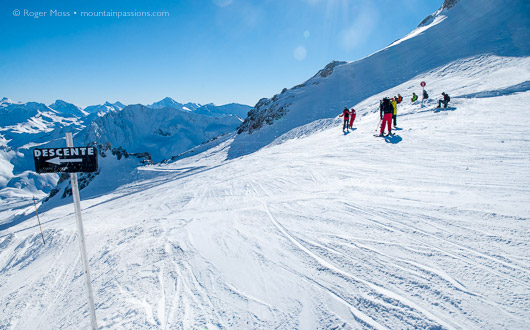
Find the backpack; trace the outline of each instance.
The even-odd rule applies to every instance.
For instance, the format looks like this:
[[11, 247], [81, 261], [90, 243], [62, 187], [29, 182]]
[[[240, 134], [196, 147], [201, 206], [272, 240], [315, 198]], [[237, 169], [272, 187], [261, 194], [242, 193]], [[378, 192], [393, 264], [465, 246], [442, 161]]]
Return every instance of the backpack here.
[[394, 109], [392, 104], [390, 100], [391, 99], [385, 98], [383, 101], [383, 113], [393, 113]]

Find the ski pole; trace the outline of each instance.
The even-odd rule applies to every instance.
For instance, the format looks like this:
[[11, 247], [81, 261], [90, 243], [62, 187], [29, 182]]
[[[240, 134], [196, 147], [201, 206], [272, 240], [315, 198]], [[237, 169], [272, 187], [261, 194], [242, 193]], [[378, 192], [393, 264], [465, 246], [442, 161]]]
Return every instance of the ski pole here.
[[45, 242], [43, 234], [41, 225], [39, 216], [36, 204], [35, 197], [36, 196], [33, 196], [34, 206], [35, 204], [36, 213], [40, 229], [42, 238], [43, 239], [43, 243], [45, 246]]
[[381, 118], [375, 130], [376, 131], [379, 129], [382, 121], [382, 120]]

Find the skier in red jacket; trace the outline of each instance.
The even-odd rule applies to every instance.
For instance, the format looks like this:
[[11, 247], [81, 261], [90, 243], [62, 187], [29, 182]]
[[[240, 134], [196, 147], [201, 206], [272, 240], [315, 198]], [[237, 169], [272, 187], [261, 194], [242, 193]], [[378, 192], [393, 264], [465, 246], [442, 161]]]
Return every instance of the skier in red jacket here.
[[353, 125], [354, 120], [355, 122], [356, 115], [356, 111], [353, 107], [351, 108], [350, 109], [350, 119], [349, 128], [351, 129]]

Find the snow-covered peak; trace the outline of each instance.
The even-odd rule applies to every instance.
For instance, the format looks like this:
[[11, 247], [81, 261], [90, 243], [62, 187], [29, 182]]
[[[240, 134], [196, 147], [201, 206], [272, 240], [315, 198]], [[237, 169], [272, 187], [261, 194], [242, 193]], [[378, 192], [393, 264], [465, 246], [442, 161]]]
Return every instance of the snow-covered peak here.
[[170, 97], [167, 97], [159, 101], [149, 105], [146, 106], [153, 109], [155, 109], [170, 108], [185, 111], [193, 111], [197, 109], [197, 108], [201, 106], [200, 104], [188, 102], [189, 103], [183, 104], [181, 103], [176, 101]]
[[50, 107], [54, 106], [55, 107], [65, 107], [70, 105], [74, 105], [63, 100], [57, 99], [55, 102], [50, 105]]
[[103, 106], [112, 108], [116, 110], [121, 110], [126, 107], [124, 104], [118, 101], [114, 103], [109, 103], [111, 102], [107, 101], [103, 104]]
[[13, 101], [6, 97], [4, 97], [0, 100], [0, 104], [9, 104], [13, 103]]
[[156, 109], [166, 108], [166, 107], [170, 108], [181, 109], [183, 105], [183, 104], [180, 103], [169, 97], [165, 97], [165, 98], [159, 101], [152, 104], [148, 105], [149, 108]]
[[193, 111], [195, 110], [201, 106], [201, 104], [197, 103], [189, 102], [185, 104], [184, 105], [183, 109], [191, 111]]
[[170, 104], [175, 104], [173, 103], [180, 104], [170, 97], [166, 97], [160, 101], [158, 102], [165, 103], [163, 102]]
[[110, 112], [123, 110], [122, 109], [126, 107], [120, 102], [111, 103], [107, 101], [104, 104], [89, 106], [84, 109], [84, 111], [90, 114], [97, 114], [98, 116], [102, 116]]
[[117, 108], [122, 109], [126, 107], [127, 106], [122, 103], [118, 101], [112, 104], [112, 105]]
[[48, 106], [52, 109], [55, 110], [61, 114], [66, 115], [72, 115], [78, 117], [83, 117], [89, 114], [83, 110], [79, 107], [73, 104], [66, 102], [62, 100], [57, 100], [53, 103]]

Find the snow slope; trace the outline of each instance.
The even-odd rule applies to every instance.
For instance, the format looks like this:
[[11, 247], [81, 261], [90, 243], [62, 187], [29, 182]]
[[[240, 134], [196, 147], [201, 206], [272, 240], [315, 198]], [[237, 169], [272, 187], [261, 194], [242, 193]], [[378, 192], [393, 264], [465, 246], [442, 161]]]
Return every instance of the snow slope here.
[[[270, 99], [264, 99], [259, 102], [239, 130], [240, 134], [232, 146], [230, 157], [235, 157], [252, 152], [267, 145], [280, 136], [295, 128], [322, 118], [332, 118], [341, 113], [344, 106], [350, 107], [373, 95], [409, 80], [420, 74], [460, 59], [474, 57], [488, 54], [502, 56], [530, 56], [530, 2], [526, 0], [487, 1], [479, 0], [463, 0], [436, 13], [431, 17], [432, 21], [426, 25], [421, 25], [409, 35], [375, 54], [354, 62], [332, 62], [308, 81], [289, 90], [285, 90]], [[455, 91], [449, 86], [445, 91], [452, 95]], [[444, 90], [440, 90], [429, 94], [437, 96]], [[427, 90], [434, 92], [428, 81]], [[446, 1], [452, 5], [453, 1]]]
[[[110, 193], [98, 194], [81, 191], [82, 204], [99, 326], [108, 329], [470, 329], [527, 329], [530, 322], [530, 204], [526, 203], [530, 192], [530, 140], [526, 135], [527, 123], [519, 119], [530, 99], [529, 88], [505, 89], [519, 78], [530, 78], [528, 58], [487, 56], [451, 63], [369, 98], [358, 105], [359, 118], [354, 131], [344, 136], [337, 120], [315, 122], [290, 133], [290, 138], [247, 156], [226, 160], [232, 141], [225, 142], [201, 154], [169, 164], [138, 168], [137, 178]], [[50, 209], [40, 215], [47, 244], [43, 245], [30, 208], [25, 222], [0, 230], [0, 329], [73, 329], [90, 327], [72, 204]], [[397, 136], [390, 138], [372, 137], [379, 118], [373, 107], [383, 95], [392, 95], [398, 90], [408, 94], [421, 78], [430, 81], [433, 89], [454, 88], [451, 108], [436, 110], [433, 100], [425, 107], [405, 101], [399, 109]], [[485, 91], [498, 91], [487, 97], [468, 96]]]

